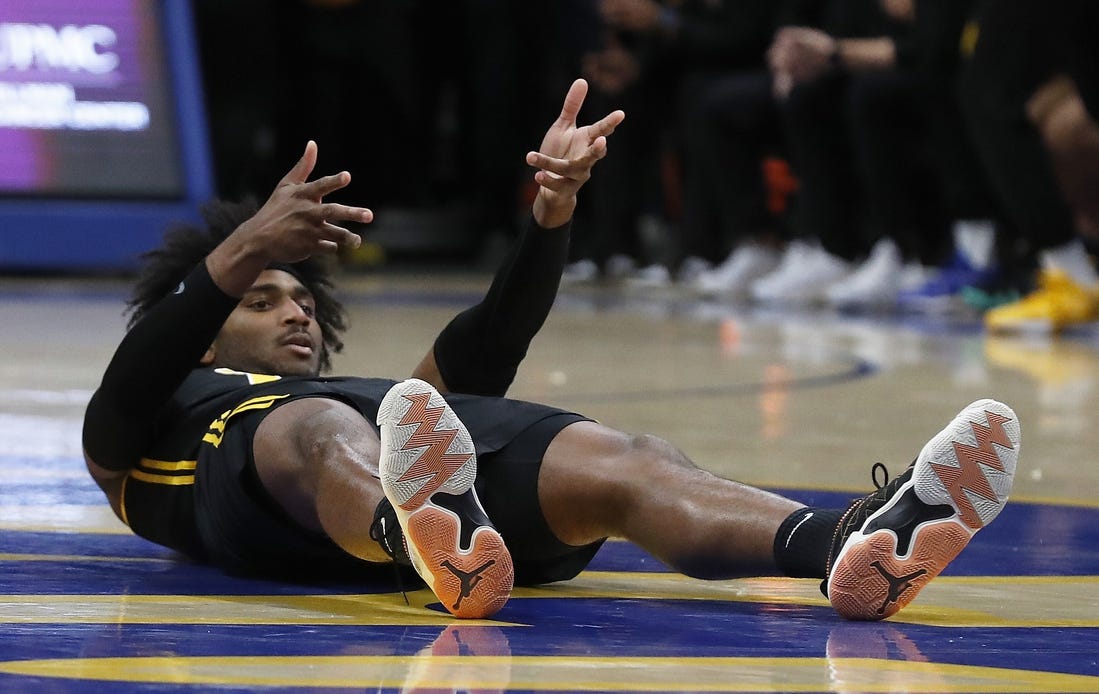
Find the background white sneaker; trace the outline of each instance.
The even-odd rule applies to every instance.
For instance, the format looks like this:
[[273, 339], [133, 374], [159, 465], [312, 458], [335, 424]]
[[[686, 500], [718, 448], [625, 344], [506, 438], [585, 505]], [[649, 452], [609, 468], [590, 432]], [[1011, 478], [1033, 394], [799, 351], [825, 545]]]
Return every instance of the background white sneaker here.
[[580, 259], [565, 266], [562, 273], [562, 284], [575, 284], [592, 282], [598, 278], [599, 273], [599, 269], [596, 263], [589, 259]]
[[691, 287], [697, 292], [705, 296], [731, 296], [745, 294], [753, 281], [773, 271], [778, 265], [780, 257], [776, 251], [766, 247], [751, 243], [742, 245], [735, 249], [725, 261], [715, 268], [699, 274]]
[[624, 278], [625, 283], [628, 287], [638, 289], [660, 288], [671, 286], [672, 282], [672, 278], [670, 272], [667, 267], [661, 264], [654, 264], [636, 269]]
[[901, 288], [901, 277], [904, 265], [899, 249], [893, 239], [883, 238], [875, 244], [866, 260], [853, 272], [847, 277], [829, 287], [825, 292], [828, 303], [837, 308], [879, 307], [893, 305]]
[[829, 253], [820, 246], [798, 241], [790, 244], [775, 270], [751, 283], [750, 294], [758, 302], [776, 304], [807, 304], [824, 301], [826, 289], [851, 273], [849, 263]]
[[608, 258], [604, 265], [604, 273], [607, 279], [617, 281], [624, 280], [636, 270], [637, 266], [633, 258], [623, 254], [614, 254]]
[[703, 258], [695, 256], [688, 256], [682, 260], [675, 274], [675, 282], [685, 286], [693, 286], [699, 276], [712, 270], [713, 266], [711, 263]]

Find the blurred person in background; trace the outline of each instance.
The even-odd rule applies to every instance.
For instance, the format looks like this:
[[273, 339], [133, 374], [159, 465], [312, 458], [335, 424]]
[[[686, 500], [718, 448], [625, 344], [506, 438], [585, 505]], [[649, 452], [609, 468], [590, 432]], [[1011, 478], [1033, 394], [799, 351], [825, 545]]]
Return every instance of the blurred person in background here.
[[1020, 300], [991, 309], [985, 315], [985, 327], [994, 332], [1055, 332], [1099, 319], [1099, 275], [1078, 232], [1076, 216], [1068, 203], [1048, 148], [1027, 107], [1034, 111], [1042, 87], [1059, 78], [1069, 80], [1079, 97], [1077, 102], [1093, 116], [1099, 113], [1099, 49], [1094, 36], [1099, 24], [1099, 3], [1082, 0], [983, 0], [971, 33], [976, 37], [972, 54], [963, 70], [962, 103], [979, 155], [1010, 229], [1017, 234], [1009, 248], [1037, 265], [1036, 288]]
[[910, 36], [914, 14], [912, 4], [871, 0], [834, 0], [818, 5], [819, 26], [786, 26], [778, 30], [768, 56], [795, 172], [799, 185], [793, 228], [795, 237], [775, 271], [753, 282], [750, 293], [758, 301], [776, 303], [809, 303], [826, 301], [838, 307], [866, 307], [893, 303], [902, 289], [920, 284], [927, 240], [941, 234], [942, 219], [931, 168], [921, 153], [924, 125], [919, 108], [916, 78], [899, 63]]
[[565, 278], [590, 279], [602, 272], [611, 277], [628, 277], [636, 284], [666, 284], [675, 273], [687, 278], [719, 257], [691, 228], [677, 226], [681, 195], [679, 171], [689, 169], [683, 144], [690, 115], [714, 83], [730, 72], [761, 68], [764, 49], [773, 30], [774, 2], [768, 0], [592, 0], [590, 17], [603, 28], [582, 60], [582, 71], [592, 86], [588, 107], [596, 112], [621, 107], [637, 115], [616, 136], [616, 157], [605, 164], [597, 181], [593, 181], [577, 215], [573, 259]]
[[926, 144], [940, 188], [945, 212], [952, 229], [947, 244], [929, 249], [936, 255], [930, 260], [937, 266], [923, 285], [900, 295], [900, 305], [905, 310], [936, 313], [970, 306], [981, 309], [1011, 291], [1010, 274], [1004, 271], [997, 250], [997, 227], [1004, 226], [986, 174], [978, 157], [973, 139], [961, 112], [959, 76], [964, 55], [971, 50], [971, 36], [967, 30], [977, 0], [914, 0], [913, 50], [902, 56], [918, 77], [921, 113], [927, 128]]
[[[415, 231], [419, 252], [489, 256], [516, 232], [532, 192], [514, 158], [500, 155], [539, 135], [538, 114], [551, 107], [576, 72], [577, 7], [589, 0], [535, 0], [519, 3], [497, 0], [463, 0], [447, 3], [399, 0], [297, 0], [275, 3], [246, 0], [230, 3], [196, 0], [195, 8], [219, 194], [228, 198], [260, 197], [281, 174], [279, 163], [294, 155], [304, 138], [317, 138], [322, 152], [347, 151], [350, 168], [364, 172], [336, 198], [357, 199], [367, 190], [375, 207], [390, 214], [372, 233], [411, 242]], [[365, 134], [382, 131], [390, 136], [364, 141]]]

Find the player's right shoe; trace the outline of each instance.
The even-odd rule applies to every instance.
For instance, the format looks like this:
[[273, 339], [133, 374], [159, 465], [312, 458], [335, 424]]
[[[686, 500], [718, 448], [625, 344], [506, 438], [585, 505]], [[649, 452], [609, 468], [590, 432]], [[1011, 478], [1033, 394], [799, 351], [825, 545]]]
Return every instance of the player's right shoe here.
[[413, 567], [444, 605], [455, 617], [486, 618], [502, 608], [510, 596], [514, 576], [512, 559], [499, 532], [494, 528], [478, 499], [474, 487], [477, 470], [475, 448], [468, 431], [439, 393], [429, 384], [414, 378], [396, 384], [381, 401], [377, 419], [381, 434], [380, 480], [402, 530], [404, 547]]
[[976, 532], [992, 521], [1006, 504], [1013, 482], [1020, 442], [1020, 427], [1014, 412], [1006, 405], [987, 398], [970, 404], [924, 446], [916, 460], [903, 474], [874, 493], [853, 503], [840, 520], [829, 556], [827, 578], [822, 587], [838, 613], [849, 619], [878, 620], [891, 616], [905, 606], [962, 551]]

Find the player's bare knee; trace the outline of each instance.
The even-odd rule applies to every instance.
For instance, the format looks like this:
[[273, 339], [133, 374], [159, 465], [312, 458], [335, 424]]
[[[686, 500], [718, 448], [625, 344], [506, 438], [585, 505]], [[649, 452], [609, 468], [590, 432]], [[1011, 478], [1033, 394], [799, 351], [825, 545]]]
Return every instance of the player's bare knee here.
[[642, 465], [652, 474], [658, 474], [663, 470], [669, 467], [683, 468], [681, 467], [693, 468], [694, 466], [684, 454], [663, 438], [649, 434], [640, 434], [630, 436], [630, 449], [627, 454], [635, 464]]
[[649, 434], [622, 434], [617, 447], [610, 453], [585, 462], [590, 468], [589, 476], [594, 478], [593, 488], [601, 497], [600, 503], [604, 508], [613, 509], [614, 516], [621, 518], [632, 512], [634, 508], [644, 503], [645, 498], [651, 495], [654, 484], [659, 484], [674, 470], [681, 466], [681, 455], [665, 439]]
[[338, 480], [373, 479], [377, 474], [378, 444], [375, 432], [361, 415], [347, 404], [327, 398], [306, 398], [282, 405], [267, 416], [257, 430], [253, 443], [253, 450], [257, 474], [266, 491], [295, 520], [309, 528], [320, 529], [321, 525], [317, 509], [318, 498], [333, 478]]

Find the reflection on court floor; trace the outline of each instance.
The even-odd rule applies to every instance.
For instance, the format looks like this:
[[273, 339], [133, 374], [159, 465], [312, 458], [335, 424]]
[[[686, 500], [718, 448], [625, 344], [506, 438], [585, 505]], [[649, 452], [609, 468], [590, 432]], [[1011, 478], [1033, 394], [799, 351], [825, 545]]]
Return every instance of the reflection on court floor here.
[[[21, 327], [0, 338], [11, 359], [0, 378], [0, 692], [322, 691], [989, 691], [1063, 692], [1099, 690], [1099, 514], [1094, 382], [1099, 370], [1099, 348], [1088, 337], [1047, 344], [988, 341], [964, 325], [925, 326], [839, 317], [791, 320], [675, 301], [621, 302], [605, 295], [564, 297], [516, 387], [516, 395], [563, 404], [627, 429], [657, 431], [718, 472], [775, 488], [808, 503], [839, 506], [869, 484], [869, 463], [883, 458], [898, 470], [959, 406], [984, 393], [1007, 400], [1019, 411], [1024, 433], [1017, 495], [997, 520], [908, 608], [886, 623], [850, 623], [835, 616], [815, 581], [772, 579], [702, 582], [678, 576], [632, 545], [610, 541], [586, 572], [571, 582], [519, 591], [494, 620], [459, 622], [450, 618], [426, 589], [384, 582], [301, 585], [225, 576], [132, 536], [112, 515], [82, 467], [79, 444], [80, 413], [121, 330], [115, 293], [0, 292], [0, 319]], [[358, 337], [340, 369], [398, 375], [406, 356], [374, 333], [391, 326], [390, 340], [426, 340], [465, 295], [465, 286], [416, 291], [401, 283], [362, 289], [351, 298]], [[628, 377], [605, 367], [622, 365], [626, 349], [630, 361], [659, 366]]]

